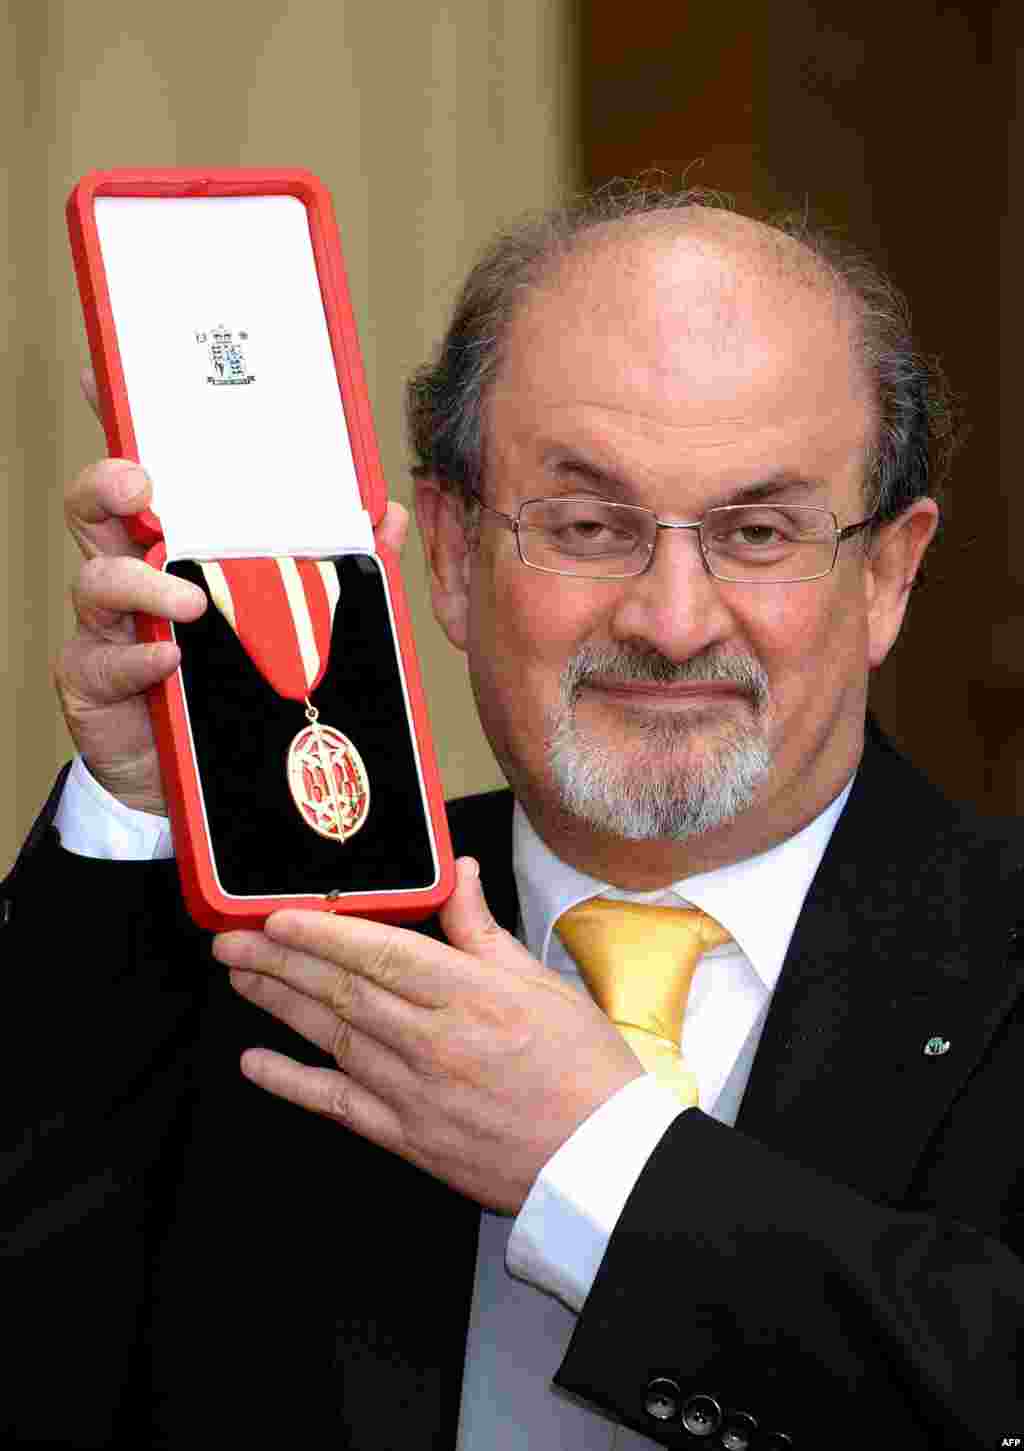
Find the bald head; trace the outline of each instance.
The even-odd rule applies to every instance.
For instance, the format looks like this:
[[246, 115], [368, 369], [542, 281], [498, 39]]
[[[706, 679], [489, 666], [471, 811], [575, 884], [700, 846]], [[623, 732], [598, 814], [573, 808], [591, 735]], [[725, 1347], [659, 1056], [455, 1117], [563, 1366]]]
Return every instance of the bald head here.
[[821, 257], [808, 245], [774, 225], [722, 208], [695, 205], [687, 207], [629, 214], [578, 231], [567, 238], [565, 247], [551, 257], [553, 262], [571, 255], [578, 257], [607, 247], [630, 248], [648, 246], [670, 251], [676, 244], [684, 244], [696, 261], [701, 258], [709, 268], [718, 265], [724, 273], [741, 272], [834, 290], [836, 279]]
[[767, 224], [722, 210], [695, 208], [630, 216], [578, 232], [564, 247], [550, 252], [527, 288], [520, 290], [517, 310], [510, 319], [504, 338], [541, 298], [556, 293], [577, 305], [579, 326], [596, 316], [611, 319], [628, 334], [650, 338], [664, 358], [699, 346], [715, 355], [734, 354], [738, 368], [753, 371], [779, 321], [790, 335], [804, 337], [809, 349], [823, 341], [830, 352], [843, 348], [852, 358], [851, 385], [868, 398], [871, 384], [859, 353], [859, 319], [855, 301], [833, 271], [806, 245]]
[[[569, 207], [529, 219], [496, 237], [468, 277], [435, 360], [416, 371], [407, 388], [407, 412], [416, 476], [431, 476], [468, 497], [481, 486], [485, 468], [486, 403], [499, 376], [511, 328], [529, 311], [530, 297], [568, 286], [592, 310], [661, 309], [662, 328], [674, 330], [680, 343], [697, 341], [746, 359], [748, 370], [757, 365], [756, 329], [759, 320], [785, 317], [794, 336], [821, 341], [828, 328], [849, 350], [851, 377], [870, 401], [875, 427], [864, 457], [865, 496], [883, 519], [897, 516], [917, 498], [935, 492], [947, 469], [956, 444], [953, 414], [941, 369], [916, 351], [903, 298], [873, 264], [826, 233], [809, 230], [804, 219], [772, 224], [737, 214], [711, 194], [692, 191], [673, 193], [630, 190], [623, 196], [603, 190]], [[617, 269], [612, 287], [607, 284], [609, 258]], [[600, 271], [602, 295], [588, 284]]]

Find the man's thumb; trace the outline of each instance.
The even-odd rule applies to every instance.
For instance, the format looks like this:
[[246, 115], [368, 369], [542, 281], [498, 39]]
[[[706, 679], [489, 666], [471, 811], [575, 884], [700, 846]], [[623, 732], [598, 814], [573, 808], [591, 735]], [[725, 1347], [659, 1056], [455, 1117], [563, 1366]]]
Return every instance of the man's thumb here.
[[440, 912], [440, 923], [451, 945], [463, 951], [482, 956], [505, 942], [508, 936], [497, 924], [486, 902], [480, 880], [479, 865], [473, 857], [461, 857], [456, 862], [456, 884], [454, 892]]

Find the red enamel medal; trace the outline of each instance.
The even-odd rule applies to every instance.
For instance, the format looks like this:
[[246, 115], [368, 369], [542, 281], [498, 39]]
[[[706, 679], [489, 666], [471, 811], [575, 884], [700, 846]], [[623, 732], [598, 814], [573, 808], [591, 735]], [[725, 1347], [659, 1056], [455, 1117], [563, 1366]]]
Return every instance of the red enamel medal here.
[[343, 843], [363, 826], [369, 811], [370, 788], [366, 768], [354, 744], [337, 729], [319, 722], [319, 712], [310, 700], [328, 665], [333, 622], [340, 592], [336, 568], [332, 562], [283, 558], [207, 561], [200, 565], [212, 600], [231, 627], [255, 666], [279, 695], [305, 703], [307, 724], [292, 740], [285, 763], [288, 783], [297, 811], [310, 829], [329, 839]]
[[299, 812], [311, 827], [321, 835], [343, 842], [362, 826], [368, 813], [369, 799], [369, 783], [364, 764], [350, 740], [332, 727], [319, 725], [317, 708], [307, 704], [307, 718], [310, 724], [295, 737], [289, 750], [287, 761], [288, 780], [292, 795]]

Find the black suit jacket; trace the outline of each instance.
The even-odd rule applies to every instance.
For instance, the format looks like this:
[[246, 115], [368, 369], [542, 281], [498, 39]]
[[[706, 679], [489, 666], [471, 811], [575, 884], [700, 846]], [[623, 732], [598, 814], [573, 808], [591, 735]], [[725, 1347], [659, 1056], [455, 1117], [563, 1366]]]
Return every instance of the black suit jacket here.
[[[651, 1382], [661, 1381], [661, 1413], [699, 1393], [771, 1430], [788, 1431], [796, 1445], [986, 1448], [1024, 1430], [1017, 1359], [1024, 1318], [1024, 1137], [1017, 1128], [1024, 1026], [1021, 834], [954, 809], [875, 737], [809, 894], [776, 992], [735, 1130], [690, 1110], [664, 1137], [626, 1205], [556, 1383], [668, 1446], [717, 1446], [647, 1412]], [[474, 1204], [333, 1125], [272, 1099], [240, 1078], [237, 1054], [258, 1042], [316, 1063], [319, 1055], [235, 995], [182, 911], [170, 865], [92, 862], [63, 853], [50, 826], [56, 790], [0, 895], [0, 947], [6, 971], [5, 1055], [17, 1104], [14, 1149], [4, 1153], [5, 1202], [11, 1212], [3, 1298], [17, 1337], [0, 1414], [10, 1444], [88, 1447], [190, 1446], [200, 1438], [257, 1445], [322, 1440], [358, 1451], [452, 1451], [479, 1222]], [[454, 804], [450, 813], [457, 851], [477, 855], [491, 909], [510, 928], [518, 912], [510, 867], [511, 795], [495, 793]], [[924, 1055], [934, 1036], [950, 1048]]]

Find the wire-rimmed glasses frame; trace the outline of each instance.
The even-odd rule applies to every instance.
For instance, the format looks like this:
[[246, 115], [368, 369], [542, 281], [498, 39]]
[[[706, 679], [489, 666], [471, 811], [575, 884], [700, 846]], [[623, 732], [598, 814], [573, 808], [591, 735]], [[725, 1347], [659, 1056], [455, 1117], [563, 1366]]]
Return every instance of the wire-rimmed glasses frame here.
[[[470, 494], [482, 510], [498, 518], [514, 533], [520, 561], [526, 567], [540, 572], [596, 580], [616, 580], [639, 577], [651, 568], [660, 530], [686, 530], [696, 532], [700, 556], [707, 574], [722, 582], [748, 584], [800, 583], [826, 577], [834, 570], [842, 543], [870, 526], [877, 518], [877, 509], [865, 518], [842, 527], [834, 512], [817, 506], [801, 505], [785, 505], [781, 507], [819, 516], [830, 523], [832, 555], [828, 565], [810, 574], [757, 578], [751, 574], [741, 575], [724, 573], [712, 563], [706, 533], [709, 519], [736, 515], [737, 510], [761, 511], [780, 507], [771, 503], [716, 506], [698, 521], [664, 521], [645, 507], [587, 496], [543, 496], [523, 500], [514, 516], [487, 505], [475, 490]], [[528, 558], [523, 545], [523, 513], [536, 504], [584, 503], [620, 511], [623, 515], [654, 522], [654, 532], [638, 567], [614, 572], [593, 572], [588, 569], [552, 567]], [[820, 541], [799, 541], [825, 543], [829, 535], [823, 535]]]

